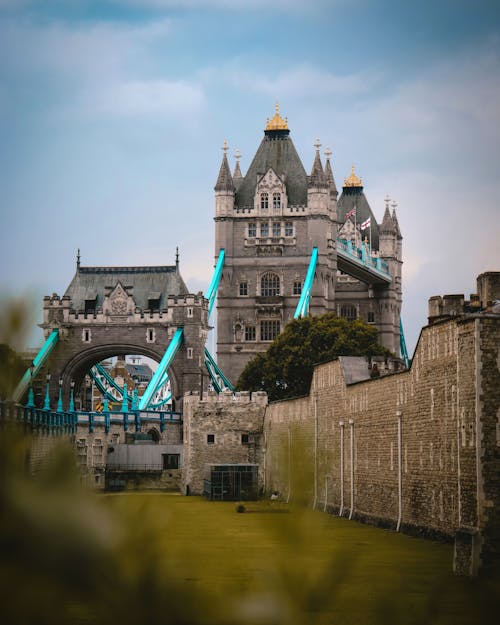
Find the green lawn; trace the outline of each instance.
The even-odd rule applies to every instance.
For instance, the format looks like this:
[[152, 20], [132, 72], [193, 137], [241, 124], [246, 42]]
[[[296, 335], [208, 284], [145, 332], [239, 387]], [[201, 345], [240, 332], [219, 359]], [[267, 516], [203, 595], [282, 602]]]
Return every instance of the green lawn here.
[[110, 516], [122, 542], [116, 547], [120, 551], [122, 570], [133, 580], [136, 575], [145, 590], [145, 600], [154, 605], [156, 600], [142, 577], [149, 566], [153, 572], [151, 582], [157, 593], [167, 586], [176, 610], [182, 611], [182, 606], [195, 609], [185, 622], [284, 624], [307, 623], [372, 624], [485, 624], [493, 621], [493, 611], [498, 609], [493, 583], [456, 578], [451, 574], [452, 546], [409, 537], [310, 510], [294, 509], [268, 502], [246, 504], [247, 512], [238, 514], [233, 503], [206, 501], [200, 498], [163, 494], [136, 494], [100, 495], [98, 505]]

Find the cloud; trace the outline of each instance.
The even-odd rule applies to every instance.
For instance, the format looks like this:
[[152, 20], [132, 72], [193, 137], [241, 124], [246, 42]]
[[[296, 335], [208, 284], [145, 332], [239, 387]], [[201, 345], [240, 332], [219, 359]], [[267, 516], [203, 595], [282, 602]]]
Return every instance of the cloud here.
[[205, 102], [205, 95], [199, 86], [183, 81], [153, 80], [147, 81], [133, 80], [113, 85], [105, 89], [98, 94], [92, 94], [87, 103], [88, 109], [98, 113], [135, 117], [148, 116], [165, 116], [170, 117], [175, 116], [196, 115], [202, 109]]
[[247, 70], [249, 64], [234, 63], [225, 67], [207, 69], [201, 74], [207, 82], [226, 82], [239, 89], [251, 91], [273, 97], [277, 95], [281, 98], [287, 97], [297, 99], [323, 98], [329, 96], [343, 96], [344, 98], [369, 91], [378, 79], [373, 73], [369, 76], [360, 73], [344, 75], [336, 74], [323, 70], [306, 63], [293, 66], [279, 72], [264, 74]]

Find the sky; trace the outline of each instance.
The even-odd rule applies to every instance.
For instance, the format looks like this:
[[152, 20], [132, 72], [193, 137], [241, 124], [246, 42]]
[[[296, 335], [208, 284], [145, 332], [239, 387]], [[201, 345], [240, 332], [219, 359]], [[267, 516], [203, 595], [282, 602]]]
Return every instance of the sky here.
[[[339, 188], [353, 163], [364, 184], [365, 193], [379, 223], [382, 218], [386, 193], [395, 201], [403, 238], [403, 320], [409, 352], [413, 351], [421, 327], [426, 323], [428, 297], [438, 294], [475, 292], [478, 273], [500, 269], [500, 6], [497, 0], [421, 0], [417, 3], [385, 0], [0, 0], [0, 297], [30, 299], [41, 322], [43, 294], [63, 294], [74, 273], [77, 248], [81, 249], [82, 265], [172, 265], [179, 246], [181, 272], [191, 291], [206, 290], [214, 265], [213, 189], [221, 160], [221, 145], [228, 140], [231, 165], [237, 148], [242, 152], [241, 166], [244, 174], [261, 140], [266, 118], [273, 116], [275, 101], [289, 121], [291, 136], [307, 171], [313, 166], [315, 138], [332, 149], [334, 174]], [[32, 345], [42, 341], [40, 330], [29, 335]]]

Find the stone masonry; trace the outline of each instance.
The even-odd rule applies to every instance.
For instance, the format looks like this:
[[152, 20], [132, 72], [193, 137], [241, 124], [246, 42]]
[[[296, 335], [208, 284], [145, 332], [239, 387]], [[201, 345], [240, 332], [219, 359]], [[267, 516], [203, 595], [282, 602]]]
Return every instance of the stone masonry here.
[[462, 574], [475, 574], [481, 566], [487, 567], [499, 558], [500, 516], [499, 512], [500, 472], [500, 316], [484, 314], [442, 321], [423, 329], [410, 370], [378, 379], [346, 384], [343, 359], [316, 366], [309, 397], [274, 403], [267, 408], [265, 422], [266, 490], [278, 490], [284, 499], [303, 498], [319, 508], [344, 516], [365, 520], [403, 531], [456, 538], [455, 571]]
[[186, 494], [199, 495], [203, 493], [203, 485], [204, 471], [207, 464], [227, 463], [236, 464], [259, 463], [259, 486], [263, 488], [264, 484], [262, 435], [265, 411], [267, 403], [267, 394], [262, 392], [253, 393], [243, 392], [233, 395], [229, 390], [218, 395], [212, 391], [202, 399], [195, 395], [185, 395], [184, 400], [184, 464], [183, 487]]

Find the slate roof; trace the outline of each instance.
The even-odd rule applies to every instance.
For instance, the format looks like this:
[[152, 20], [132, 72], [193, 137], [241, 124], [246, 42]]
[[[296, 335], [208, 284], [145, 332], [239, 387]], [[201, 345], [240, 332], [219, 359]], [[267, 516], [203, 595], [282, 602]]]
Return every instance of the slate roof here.
[[[344, 187], [338, 200], [337, 207], [337, 221], [342, 224], [345, 222], [345, 215], [356, 206], [356, 223], [360, 224], [371, 216], [371, 235], [372, 247], [375, 251], [379, 249], [379, 228], [376, 220], [363, 191], [363, 187]], [[365, 235], [370, 238], [369, 230], [368, 229], [363, 232], [363, 239]]]
[[275, 131], [265, 131], [265, 135], [252, 161], [248, 170], [235, 195], [235, 207], [253, 206], [255, 191], [258, 179], [271, 168], [283, 179], [284, 176], [289, 205], [305, 205], [307, 201], [307, 187], [308, 181], [306, 172], [287, 130], [279, 130]]
[[224, 153], [216, 184], [214, 188], [215, 191], [224, 191], [222, 190], [230, 191], [234, 191], [234, 185], [229, 166], [227, 159], [225, 151]]
[[85, 306], [85, 300], [97, 299], [96, 308], [102, 307], [105, 294], [109, 293], [119, 282], [132, 294], [137, 306], [143, 309], [148, 309], [148, 300], [159, 295], [159, 309], [166, 309], [168, 296], [183, 295], [189, 292], [176, 266], [122, 267], [86, 267], [80, 266], [65, 293], [71, 300], [71, 307], [76, 310], [83, 310]]

